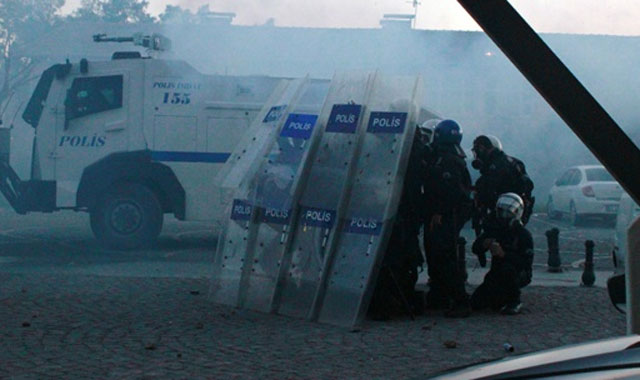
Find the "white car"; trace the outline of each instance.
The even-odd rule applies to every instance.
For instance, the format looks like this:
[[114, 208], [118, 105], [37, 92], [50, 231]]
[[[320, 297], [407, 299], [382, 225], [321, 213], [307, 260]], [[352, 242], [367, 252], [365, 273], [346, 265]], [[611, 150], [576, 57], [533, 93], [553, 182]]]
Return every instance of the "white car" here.
[[564, 214], [568, 216], [571, 224], [579, 223], [584, 217], [595, 216], [605, 217], [611, 220], [615, 218], [619, 205], [619, 201], [623, 191], [621, 187], [602, 165], [583, 165], [569, 168], [561, 175], [549, 192], [547, 203], [547, 213], [550, 218], [559, 220]]

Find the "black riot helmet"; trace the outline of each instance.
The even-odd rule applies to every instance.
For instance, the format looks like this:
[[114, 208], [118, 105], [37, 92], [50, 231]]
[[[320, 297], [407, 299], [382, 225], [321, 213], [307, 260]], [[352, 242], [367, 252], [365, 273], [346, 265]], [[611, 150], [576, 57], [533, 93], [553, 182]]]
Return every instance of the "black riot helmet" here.
[[450, 144], [459, 145], [461, 142], [463, 135], [462, 130], [458, 123], [450, 119], [446, 119], [441, 121], [435, 126], [434, 133], [433, 141], [435, 144], [442, 145]]

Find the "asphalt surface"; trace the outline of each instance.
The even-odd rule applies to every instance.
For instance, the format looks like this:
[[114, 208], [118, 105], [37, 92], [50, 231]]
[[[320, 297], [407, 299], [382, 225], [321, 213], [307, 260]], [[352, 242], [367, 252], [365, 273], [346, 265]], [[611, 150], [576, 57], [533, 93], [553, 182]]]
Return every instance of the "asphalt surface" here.
[[49, 214], [39, 214], [17, 215], [9, 210], [0, 209], [0, 272], [22, 273], [77, 274], [200, 278], [208, 276], [213, 259], [218, 235], [215, 225], [191, 222], [181, 222], [166, 216], [162, 234], [153, 249], [130, 251], [120, 251], [104, 249], [94, 240], [89, 224], [88, 214], [68, 211]]
[[[393, 379], [425, 376], [449, 368], [512, 355], [501, 347], [506, 341], [515, 347], [515, 354], [625, 334], [625, 318], [612, 308], [603, 287], [579, 287], [580, 262], [584, 257], [584, 239], [596, 240], [596, 267], [601, 278], [612, 269], [609, 255], [614, 229], [595, 221], [576, 228], [536, 214], [529, 226], [535, 238], [536, 250], [534, 284], [523, 290], [524, 312], [511, 318], [491, 313], [476, 313], [466, 320], [449, 320], [434, 310], [413, 320], [407, 318], [386, 322], [367, 321], [358, 332], [279, 316], [254, 313], [216, 305], [207, 297], [216, 237], [213, 225], [180, 222], [167, 218], [165, 228], [157, 246], [150, 250], [123, 252], [104, 250], [93, 240], [86, 215], [72, 212], [19, 216], [0, 208], [0, 378], [32, 379], [51, 378], [271, 378], [275, 379], [332, 378]], [[546, 272], [546, 244], [543, 232], [550, 227], [559, 227], [564, 274], [556, 275]], [[482, 279], [475, 259], [469, 254], [470, 290]], [[564, 276], [568, 281], [553, 282], [554, 276]]]

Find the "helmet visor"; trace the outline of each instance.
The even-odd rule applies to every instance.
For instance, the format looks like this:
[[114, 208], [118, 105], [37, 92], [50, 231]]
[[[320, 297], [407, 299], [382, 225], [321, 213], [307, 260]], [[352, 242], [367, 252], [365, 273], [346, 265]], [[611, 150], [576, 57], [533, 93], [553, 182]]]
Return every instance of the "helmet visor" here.
[[510, 219], [514, 217], [516, 215], [515, 214], [511, 209], [507, 208], [497, 208], [496, 213], [497, 217], [501, 219]]

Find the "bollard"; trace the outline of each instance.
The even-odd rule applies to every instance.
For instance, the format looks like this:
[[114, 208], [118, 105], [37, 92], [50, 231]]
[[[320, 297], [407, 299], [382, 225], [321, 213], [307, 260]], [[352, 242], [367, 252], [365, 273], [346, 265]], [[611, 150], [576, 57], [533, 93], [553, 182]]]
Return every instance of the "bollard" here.
[[582, 285], [589, 287], [593, 285], [595, 281], [594, 265], [593, 258], [594, 247], [595, 245], [592, 240], [587, 240], [585, 243], [585, 256], [586, 254], [585, 260], [584, 271], [582, 275]]
[[466, 266], [466, 239], [463, 237], [459, 237], [457, 241], [458, 257], [458, 265], [459, 265], [458, 269], [463, 276], [465, 282], [467, 281], [468, 277]]
[[559, 252], [559, 231], [556, 227], [546, 231], [545, 234], [547, 239], [548, 249], [548, 271], [553, 273], [557, 273], [562, 272], [560, 255]]

